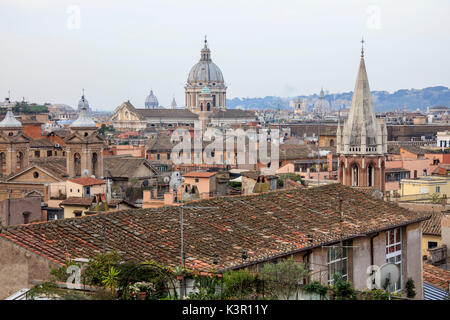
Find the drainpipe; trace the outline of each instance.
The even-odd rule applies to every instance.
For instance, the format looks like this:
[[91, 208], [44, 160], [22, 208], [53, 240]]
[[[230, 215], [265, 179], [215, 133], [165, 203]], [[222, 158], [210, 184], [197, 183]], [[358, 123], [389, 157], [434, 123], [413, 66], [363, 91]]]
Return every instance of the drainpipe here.
[[[304, 262], [307, 266], [309, 271], [310, 266], [309, 263], [309, 258], [312, 253], [312, 250], [310, 249], [308, 250], [307, 251], [303, 257], [303, 264]], [[309, 276], [307, 280], [308, 282], [309, 284], [310, 278]]]
[[[376, 233], [370, 236], [370, 265], [373, 266], [374, 264], [374, 254], [373, 243], [373, 239], [379, 235], [379, 232]], [[370, 276], [371, 274], [371, 277], [374, 273], [374, 271], [372, 268]], [[375, 282], [375, 278], [373, 278], [372, 283], [373, 285]]]
[[376, 233], [371, 236], [370, 237], [370, 261], [371, 265], [374, 265], [374, 256], [373, 243], [373, 239], [379, 235], [379, 232]]
[[10, 205], [11, 194], [11, 190], [9, 188], [8, 193], [8, 219], [7, 226], [10, 226], [11, 222], [10, 223], [11, 218]]

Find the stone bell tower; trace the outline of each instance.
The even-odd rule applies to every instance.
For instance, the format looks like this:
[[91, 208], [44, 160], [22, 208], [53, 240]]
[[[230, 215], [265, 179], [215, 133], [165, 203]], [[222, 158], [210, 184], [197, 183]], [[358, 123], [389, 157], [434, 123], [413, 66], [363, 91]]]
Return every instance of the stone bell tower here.
[[15, 173], [27, 167], [29, 163], [29, 146], [31, 139], [23, 133], [23, 125], [15, 118], [11, 108], [9, 108], [4, 118], [0, 123], [0, 176], [7, 176]]
[[65, 140], [66, 142], [66, 160], [67, 174], [71, 177], [94, 176], [98, 178], [103, 178], [103, 158], [104, 140], [98, 132], [98, 129], [95, 122], [88, 115], [86, 106], [82, 105], [78, 119], [73, 122], [70, 127], [71, 133]]
[[337, 132], [337, 154], [339, 155], [338, 170], [338, 178], [340, 183], [350, 186], [367, 187], [374, 187], [385, 193], [385, 168], [387, 148], [387, 129], [383, 119], [377, 119], [374, 112], [364, 58], [364, 49], [362, 46], [360, 64], [349, 113], [342, 130], [339, 121]]

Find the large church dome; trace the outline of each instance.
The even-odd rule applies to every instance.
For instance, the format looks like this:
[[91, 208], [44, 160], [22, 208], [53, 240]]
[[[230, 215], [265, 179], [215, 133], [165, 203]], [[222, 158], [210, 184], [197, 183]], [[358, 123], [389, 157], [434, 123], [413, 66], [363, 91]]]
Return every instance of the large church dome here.
[[159, 104], [157, 97], [154, 94], [152, 90], [151, 90], [149, 95], [147, 97], [145, 101], [145, 108], [148, 109], [153, 109], [158, 108]]
[[201, 58], [199, 62], [192, 67], [189, 73], [187, 83], [192, 84], [199, 82], [203, 82], [207, 83], [214, 82], [223, 83], [224, 79], [221, 71], [217, 65], [212, 62], [210, 50], [207, 45], [207, 41], [205, 39], [205, 44], [201, 52]]

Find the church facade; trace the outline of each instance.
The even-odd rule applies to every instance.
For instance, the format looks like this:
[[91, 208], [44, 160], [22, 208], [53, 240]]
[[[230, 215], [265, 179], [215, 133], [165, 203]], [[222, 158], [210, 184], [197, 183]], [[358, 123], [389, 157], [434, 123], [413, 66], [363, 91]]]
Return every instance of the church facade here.
[[343, 129], [339, 123], [337, 130], [337, 154], [339, 155], [338, 166], [338, 178], [339, 182], [348, 186], [361, 187], [373, 187], [385, 193], [385, 168], [387, 149], [387, 129], [383, 119], [377, 119], [374, 111], [364, 59], [364, 49], [362, 49], [360, 63], [350, 109], [348, 117], [345, 121]]

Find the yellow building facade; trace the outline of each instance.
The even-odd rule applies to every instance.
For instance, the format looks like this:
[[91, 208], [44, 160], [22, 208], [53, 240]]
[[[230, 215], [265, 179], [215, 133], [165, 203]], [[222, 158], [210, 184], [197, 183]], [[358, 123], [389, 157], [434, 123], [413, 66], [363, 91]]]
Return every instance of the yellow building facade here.
[[401, 187], [401, 194], [402, 200], [409, 200], [407, 199], [413, 200], [421, 198], [429, 198], [431, 199], [433, 195], [439, 195], [440, 199], [444, 194], [448, 197], [450, 194], [450, 177], [432, 176], [426, 176], [415, 179], [402, 179], [400, 183]]

